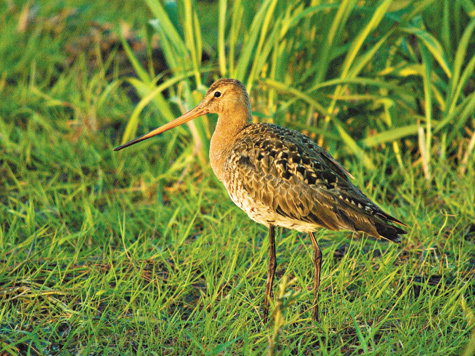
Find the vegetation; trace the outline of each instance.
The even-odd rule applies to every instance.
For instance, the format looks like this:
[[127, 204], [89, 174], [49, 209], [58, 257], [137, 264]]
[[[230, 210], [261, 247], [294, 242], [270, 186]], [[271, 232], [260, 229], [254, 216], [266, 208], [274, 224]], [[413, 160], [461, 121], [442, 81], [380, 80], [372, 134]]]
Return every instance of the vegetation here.
[[[199, 355], [268, 354], [471, 355], [475, 353], [475, 89], [475, 3], [471, 0], [358, 1], [236, 0], [163, 2], [154, 0], [120, 2], [48, 1], [0, 4], [0, 183], [0, 353], [8, 355], [91, 354], [182, 354]], [[323, 314], [320, 324], [311, 321], [312, 279], [311, 245], [304, 234], [285, 230], [278, 231], [278, 267], [272, 318], [267, 325], [261, 320], [268, 254], [267, 231], [234, 206], [210, 169], [207, 154], [215, 118], [202, 118], [117, 154], [111, 148], [176, 117], [199, 102], [209, 84], [219, 77], [236, 77], [249, 88], [256, 120], [273, 122], [305, 132], [335, 156], [356, 178], [355, 183], [389, 212], [409, 225], [408, 232], [400, 246], [345, 232], [317, 232], [324, 255], [320, 301]]]

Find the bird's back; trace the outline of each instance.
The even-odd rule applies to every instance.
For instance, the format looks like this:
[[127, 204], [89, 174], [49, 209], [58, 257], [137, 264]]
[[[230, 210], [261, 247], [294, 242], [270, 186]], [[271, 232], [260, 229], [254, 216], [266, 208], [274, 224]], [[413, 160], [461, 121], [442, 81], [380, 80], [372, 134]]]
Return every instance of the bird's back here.
[[384, 238], [397, 242], [406, 231], [390, 223], [405, 225], [383, 211], [350, 182], [348, 172], [328, 153], [306, 136], [296, 131], [271, 124], [262, 123], [250, 125], [243, 129], [226, 153], [223, 181], [232, 200], [254, 220], [267, 226], [275, 225], [302, 231], [310, 232], [322, 227], [332, 230], [344, 229], [364, 232], [377, 238]]

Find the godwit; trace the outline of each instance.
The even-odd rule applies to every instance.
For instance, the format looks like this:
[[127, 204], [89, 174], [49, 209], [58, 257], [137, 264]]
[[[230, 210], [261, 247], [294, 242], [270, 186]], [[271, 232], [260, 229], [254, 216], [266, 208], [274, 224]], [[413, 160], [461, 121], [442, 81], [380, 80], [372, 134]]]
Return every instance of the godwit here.
[[400, 234], [407, 233], [403, 229], [390, 223], [406, 226], [402, 222], [386, 213], [362, 193], [349, 179], [350, 174], [332, 156], [306, 136], [296, 131], [266, 123], [253, 124], [250, 104], [246, 88], [236, 79], [220, 79], [212, 85], [199, 105], [178, 118], [144, 135], [113, 149], [117, 151], [166, 131], [200, 116], [210, 113], [215, 113], [219, 115], [215, 130], [211, 139], [210, 152], [211, 167], [217, 177], [224, 185], [234, 203], [247, 213], [252, 220], [269, 227], [270, 251], [263, 316], [267, 321], [269, 300], [271, 298], [274, 275], [276, 268], [275, 235], [275, 225], [309, 233], [314, 252], [313, 256], [314, 272], [313, 318], [318, 321], [318, 293], [322, 260], [322, 254], [313, 232], [321, 227], [332, 230], [346, 229], [352, 231], [366, 233], [376, 238], [384, 238], [394, 242], [400, 242]]

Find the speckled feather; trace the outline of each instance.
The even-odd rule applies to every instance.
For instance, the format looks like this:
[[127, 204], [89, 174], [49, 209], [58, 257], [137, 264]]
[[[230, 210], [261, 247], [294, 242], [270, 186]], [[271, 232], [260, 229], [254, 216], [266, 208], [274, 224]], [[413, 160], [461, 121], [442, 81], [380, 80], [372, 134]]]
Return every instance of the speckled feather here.
[[322, 227], [332, 230], [347, 229], [351, 231], [361, 231], [377, 238], [385, 238], [396, 242], [400, 240], [399, 234], [405, 234], [404, 230], [389, 223], [404, 224], [386, 213], [365, 196], [359, 189], [350, 182], [348, 172], [328, 153], [306, 136], [296, 131], [270, 124], [261, 123], [248, 125], [243, 129], [227, 152], [225, 160], [224, 177], [223, 181], [232, 200], [254, 220], [267, 226], [276, 225], [301, 231], [310, 232]]

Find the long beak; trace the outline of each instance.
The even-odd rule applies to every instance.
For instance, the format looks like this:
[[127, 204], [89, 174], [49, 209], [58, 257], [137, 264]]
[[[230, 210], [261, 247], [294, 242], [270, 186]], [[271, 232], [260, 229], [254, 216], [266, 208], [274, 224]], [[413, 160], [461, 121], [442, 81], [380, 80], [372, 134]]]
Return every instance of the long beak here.
[[118, 151], [122, 149], [157, 135], [173, 128], [189, 121], [203, 115], [207, 114], [208, 110], [204, 107], [202, 103], [190, 111], [189, 111], [183, 115], [164, 125], [142, 136], [128, 142], [115, 148], [114, 147], [114, 151]]

